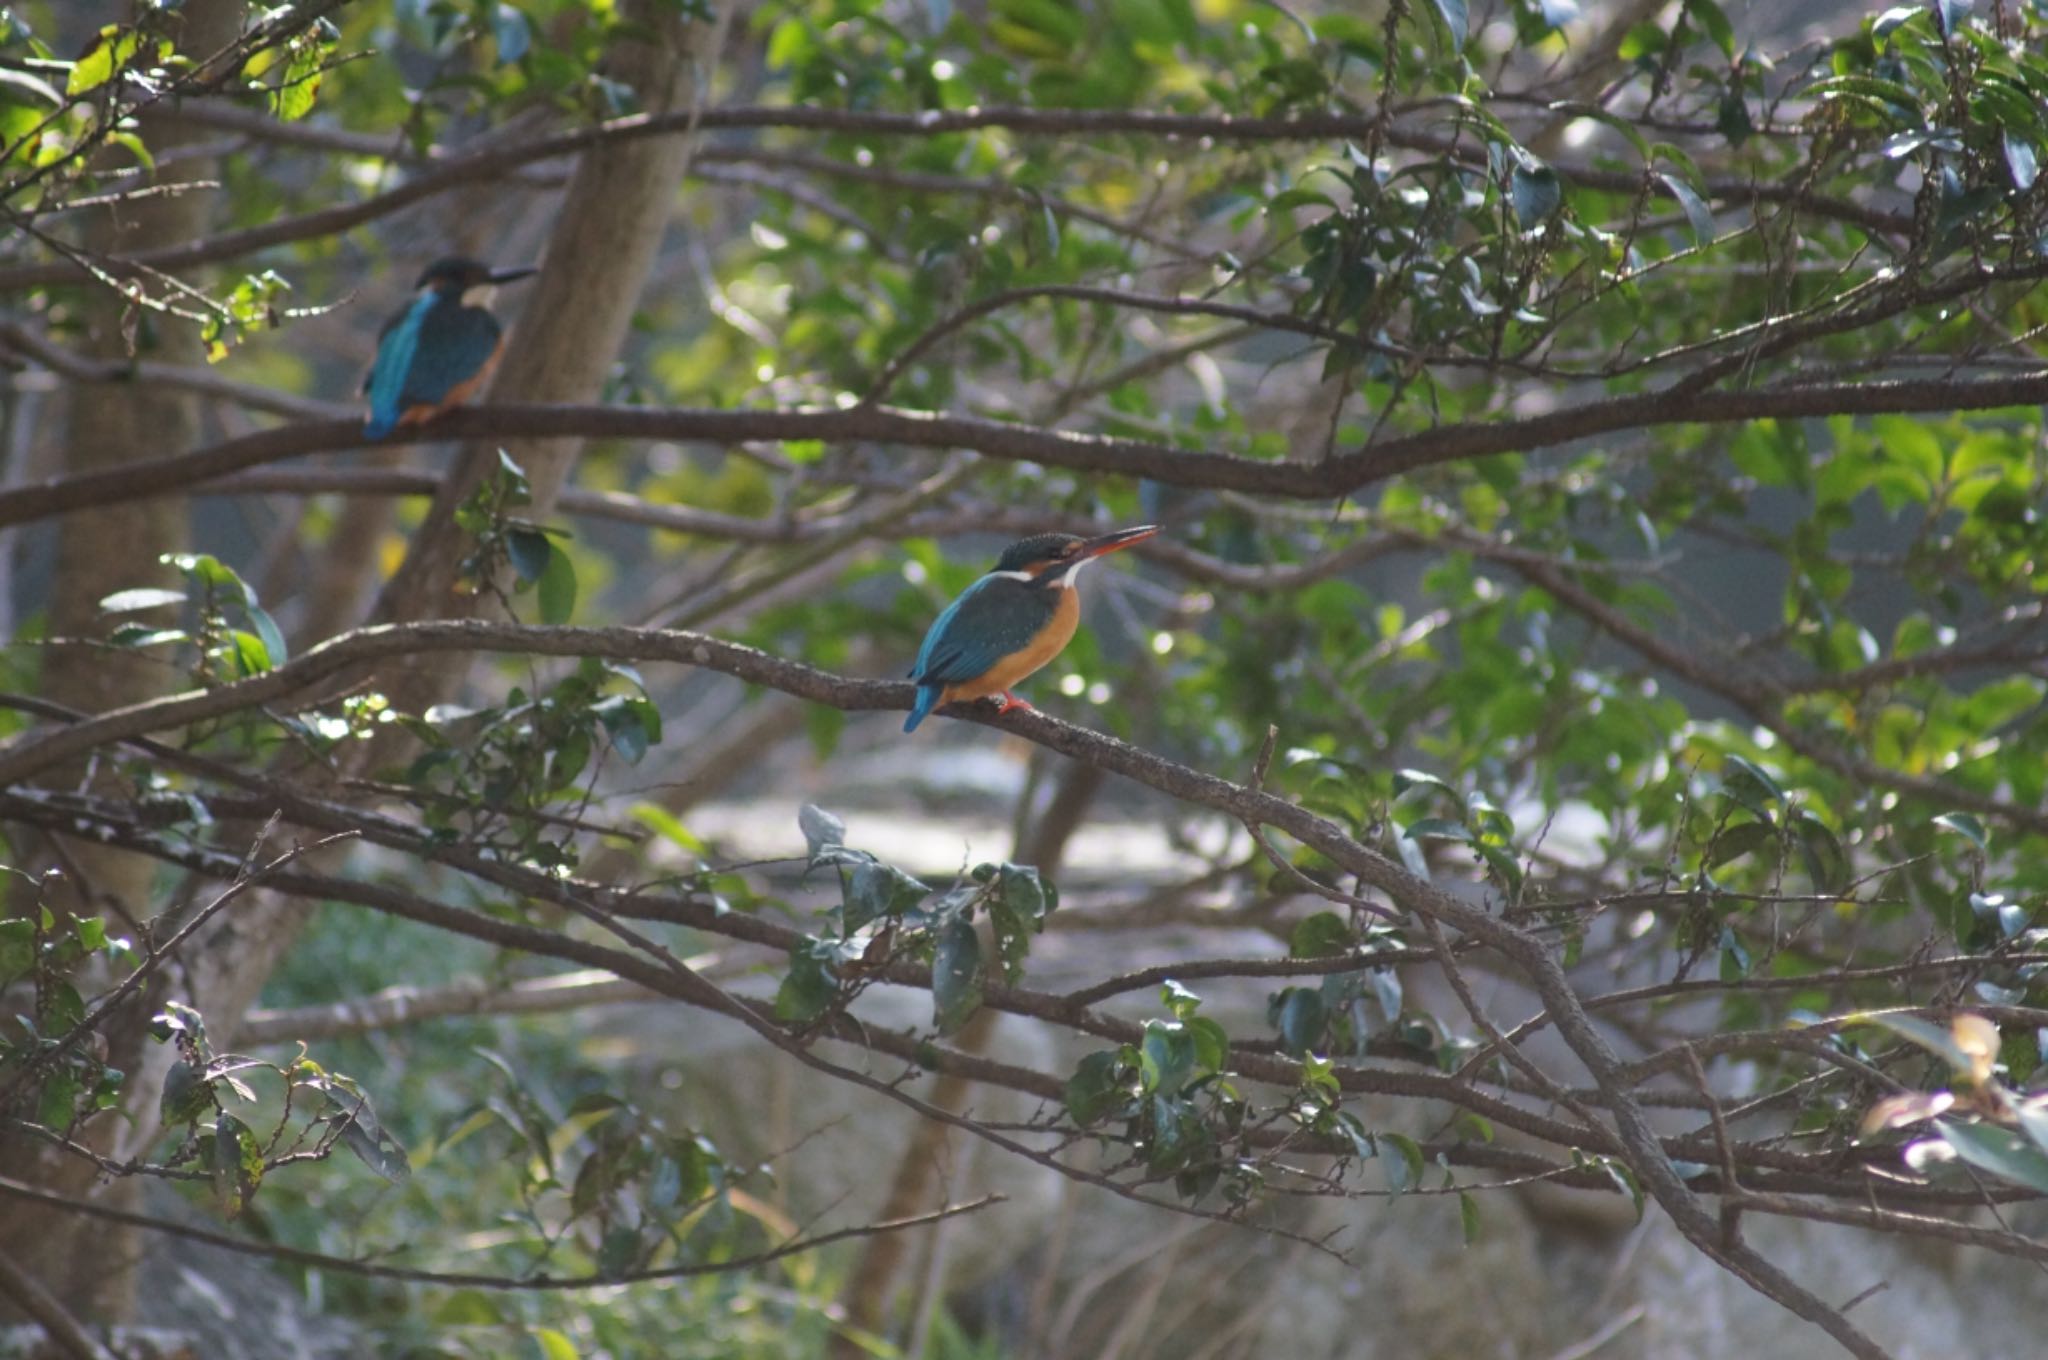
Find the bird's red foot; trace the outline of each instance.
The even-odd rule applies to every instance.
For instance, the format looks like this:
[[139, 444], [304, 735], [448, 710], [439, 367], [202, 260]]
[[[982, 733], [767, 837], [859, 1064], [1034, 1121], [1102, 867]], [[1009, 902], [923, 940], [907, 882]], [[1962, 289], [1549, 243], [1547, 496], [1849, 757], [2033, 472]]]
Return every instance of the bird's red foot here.
[[1003, 691], [999, 700], [995, 716], [1000, 716], [1016, 709], [1030, 711], [1033, 707], [1027, 702], [1018, 698], [1008, 691]]

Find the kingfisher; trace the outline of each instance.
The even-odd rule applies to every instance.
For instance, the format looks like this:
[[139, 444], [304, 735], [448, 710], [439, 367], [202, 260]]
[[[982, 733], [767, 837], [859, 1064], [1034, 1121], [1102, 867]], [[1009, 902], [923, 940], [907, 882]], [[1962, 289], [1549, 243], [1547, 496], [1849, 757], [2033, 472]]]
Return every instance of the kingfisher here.
[[399, 425], [419, 423], [470, 399], [486, 382], [502, 348], [502, 326], [488, 309], [497, 286], [536, 274], [536, 267], [495, 269], [467, 257], [446, 257], [429, 265], [416, 282], [417, 299], [387, 322], [380, 333], [375, 360], [362, 388], [371, 403], [363, 434], [380, 439]]
[[1159, 526], [1143, 525], [1092, 538], [1056, 533], [1037, 535], [1014, 543], [1001, 555], [993, 569], [969, 587], [937, 619], [926, 636], [909, 677], [918, 685], [917, 699], [902, 729], [911, 732], [936, 708], [944, 704], [1001, 695], [998, 714], [1029, 706], [1009, 689], [1050, 662], [1071, 641], [1079, 621], [1078, 575], [1090, 562], [1156, 535]]

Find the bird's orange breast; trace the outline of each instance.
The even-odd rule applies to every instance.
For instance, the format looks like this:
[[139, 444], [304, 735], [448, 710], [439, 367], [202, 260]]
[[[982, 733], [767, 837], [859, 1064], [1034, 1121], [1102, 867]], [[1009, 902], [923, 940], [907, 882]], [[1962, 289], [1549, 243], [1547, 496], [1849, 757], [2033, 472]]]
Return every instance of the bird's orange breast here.
[[1050, 620], [1025, 647], [1005, 657], [979, 678], [947, 686], [941, 702], [967, 701], [1004, 692], [1049, 663], [1068, 645], [1077, 630], [1080, 613], [1078, 591], [1062, 586], [1058, 603]]

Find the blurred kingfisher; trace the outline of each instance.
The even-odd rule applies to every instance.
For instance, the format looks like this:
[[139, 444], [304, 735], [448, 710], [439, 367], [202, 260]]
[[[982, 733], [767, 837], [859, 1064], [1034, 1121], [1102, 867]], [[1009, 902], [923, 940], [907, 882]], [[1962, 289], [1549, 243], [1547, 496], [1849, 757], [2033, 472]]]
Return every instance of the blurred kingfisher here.
[[488, 378], [502, 347], [502, 326], [488, 309], [497, 285], [528, 277], [538, 271], [532, 267], [495, 269], [469, 258], [447, 257], [430, 264], [417, 280], [418, 298], [386, 323], [380, 334], [375, 360], [363, 388], [371, 403], [363, 431], [368, 438], [382, 438], [399, 425], [419, 423], [470, 399]]
[[1008, 690], [1052, 660], [1072, 639], [1080, 617], [1076, 578], [1091, 561], [1156, 535], [1158, 526], [1144, 525], [1088, 539], [1056, 533], [1025, 538], [1005, 550], [992, 570], [969, 587], [937, 619], [926, 636], [909, 677], [919, 686], [916, 700], [902, 730], [912, 732], [936, 707], [1001, 694], [999, 713], [1031, 707]]

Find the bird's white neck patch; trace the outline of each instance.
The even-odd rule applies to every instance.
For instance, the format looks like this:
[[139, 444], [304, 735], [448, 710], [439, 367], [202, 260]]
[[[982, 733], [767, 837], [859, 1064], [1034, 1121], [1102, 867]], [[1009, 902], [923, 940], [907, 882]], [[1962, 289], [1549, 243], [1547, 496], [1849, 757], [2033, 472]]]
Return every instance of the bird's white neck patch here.
[[488, 309], [494, 302], [497, 292], [496, 285], [486, 283], [469, 287], [461, 294], [461, 302], [463, 306]]
[[988, 577], [992, 579], [1004, 579], [1030, 583], [1036, 579], [1032, 572], [1024, 571], [1003, 571], [999, 570], [988, 573]]
[[1084, 557], [1079, 559], [1066, 568], [1064, 572], [1056, 578], [1057, 585], [1063, 588], [1072, 587], [1081, 571], [1095, 559], [1091, 557]]

